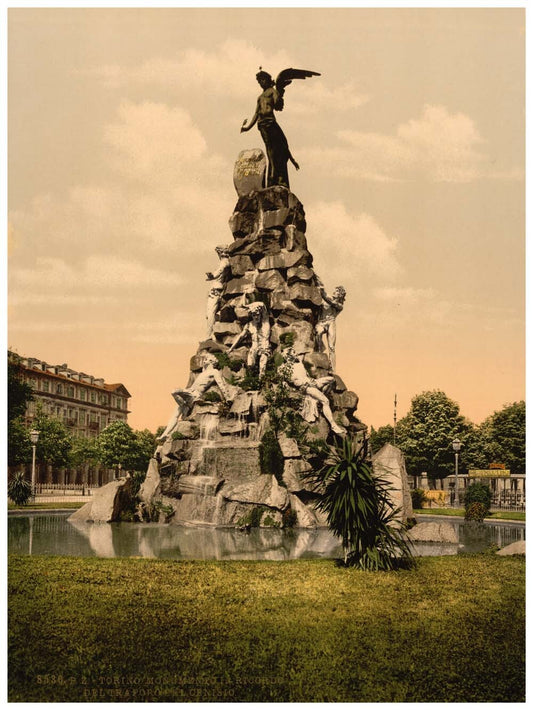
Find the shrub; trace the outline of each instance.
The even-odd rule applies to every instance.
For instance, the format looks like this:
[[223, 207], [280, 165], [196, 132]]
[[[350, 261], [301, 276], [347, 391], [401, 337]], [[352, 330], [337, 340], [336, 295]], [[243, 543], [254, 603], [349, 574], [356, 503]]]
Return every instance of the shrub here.
[[266, 509], [260, 506], [256, 506], [250, 510], [247, 514], [243, 516], [237, 521], [236, 525], [239, 527], [243, 527], [248, 526], [254, 528], [260, 527], [261, 522], [263, 515], [266, 511]]
[[484, 504], [478, 501], [473, 502], [468, 504], [465, 509], [465, 520], [477, 521], [482, 522], [487, 515], [489, 510]]
[[250, 514], [250, 523], [251, 527], [260, 527], [261, 521], [264, 511], [264, 509], [260, 507], [254, 507]]
[[311, 472], [304, 477], [315, 483], [315, 490], [320, 496], [315, 506], [326, 514], [328, 526], [333, 534], [341, 538], [344, 552], [344, 564], [366, 570], [389, 570], [404, 566], [409, 566], [414, 562], [409, 540], [405, 537], [406, 525], [398, 519], [399, 509], [393, 509], [387, 479], [374, 474], [366, 461], [366, 445], [356, 451], [353, 442], [347, 437], [329, 447], [330, 455], [324, 466], [317, 472]]
[[259, 448], [259, 460], [261, 473], [274, 475], [279, 484], [285, 487], [283, 479], [284, 459], [277, 437], [272, 429], [268, 429], [263, 436]]
[[23, 472], [19, 471], [13, 477], [8, 486], [8, 497], [17, 505], [26, 505], [32, 496], [32, 490], [31, 483], [26, 480]]
[[214, 354], [217, 360], [220, 370], [227, 366], [233, 373], [239, 371], [244, 364], [242, 359], [236, 358], [231, 358], [227, 352], [219, 352]]
[[295, 333], [291, 331], [290, 332], [286, 332], [280, 335], [279, 340], [281, 348], [293, 347], [295, 340]]
[[412, 504], [413, 508], [418, 509], [422, 509], [423, 505], [426, 500], [426, 493], [423, 489], [417, 488], [413, 490], [412, 489], [411, 494]]
[[481, 503], [486, 507], [487, 511], [490, 509], [491, 499], [491, 492], [489, 486], [480, 482], [475, 482], [466, 489], [464, 500], [465, 508], [475, 502]]
[[215, 390], [211, 390], [203, 395], [202, 397], [204, 401], [211, 402], [221, 402], [222, 398], [220, 394], [216, 391]]
[[282, 528], [293, 528], [297, 523], [297, 515], [296, 511], [289, 507], [283, 512], [282, 519]]
[[246, 369], [246, 373], [238, 383], [241, 388], [246, 391], [256, 391], [260, 389], [260, 379], [258, 375], [251, 369]]
[[263, 520], [263, 525], [266, 527], [271, 527], [278, 528], [280, 527], [280, 523], [274, 520], [270, 514], [267, 514], [265, 518]]

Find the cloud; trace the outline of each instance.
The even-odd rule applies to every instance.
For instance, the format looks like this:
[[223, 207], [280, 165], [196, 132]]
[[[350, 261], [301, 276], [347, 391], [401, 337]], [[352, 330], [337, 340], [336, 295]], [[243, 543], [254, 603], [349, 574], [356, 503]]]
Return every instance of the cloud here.
[[494, 176], [488, 157], [482, 152], [485, 142], [479, 134], [474, 121], [463, 113], [450, 113], [446, 107], [425, 105], [420, 117], [399, 125], [393, 135], [347, 130], [338, 131], [337, 136], [344, 145], [334, 147], [330, 149], [306, 149], [306, 158], [341, 175], [381, 181], [409, 180], [423, 177], [432, 181], [465, 183], [478, 179]]
[[188, 49], [179, 52], [176, 58], [153, 57], [136, 66], [104, 65], [82, 72], [98, 79], [108, 88], [115, 89], [134, 84], [158, 86], [168, 89], [206, 91], [222, 96], [246, 97], [247, 93], [246, 82], [243, 82], [243, 67], [250, 67], [255, 73], [260, 65], [272, 73], [277, 66], [277, 71], [292, 65], [290, 56], [284, 51], [267, 55], [251, 42], [237, 39], [227, 39], [211, 51]]
[[371, 279], [386, 282], [396, 279], [402, 272], [396, 253], [397, 240], [385, 233], [375, 218], [367, 214], [350, 214], [343, 203], [339, 202], [320, 202], [309, 205], [306, 209], [307, 218], [311, 227], [307, 235], [314, 258], [314, 265], [318, 272], [327, 276], [328, 280], [337, 280], [347, 282]]
[[189, 175], [190, 163], [198, 165], [203, 177], [209, 176], [216, 180], [227, 167], [221, 157], [208, 153], [206, 140], [187, 112], [179, 106], [172, 107], [162, 103], [144, 102], [139, 104], [125, 101], [119, 107], [115, 121], [104, 128], [104, 139], [116, 152], [115, 166], [123, 173], [133, 178], [161, 182], [172, 185], [175, 181]]
[[33, 268], [17, 267], [13, 268], [10, 273], [10, 287], [16, 289], [38, 288], [40, 293], [45, 292], [64, 291], [69, 289], [83, 291], [94, 288], [115, 289], [146, 287], [160, 287], [176, 286], [180, 279], [174, 273], [147, 267], [138, 262], [110, 255], [99, 255], [89, 257], [78, 267], [67, 264], [64, 259], [53, 257], [37, 257]]
[[112, 121], [104, 128], [103, 135], [107, 150], [105, 158], [109, 170], [102, 170], [101, 184], [76, 185], [63, 194], [38, 195], [24, 210], [13, 211], [10, 215], [10, 256], [13, 264], [26, 264], [37, 256], [57, 255], [69, 261], [104, 252], [122, 256], [128, 253], [134, 261], [145, 255], [187, 258], [211, 251], [221, 238], [213, 236], [228, 219], [233, 193], [230, 177], [232, 172], [225, 160], [210, 151], [205, 138], [188, 113], [180, 107], [148, 102], [139, 103], [123, 102]]
[[[299, 59], [284, 51], [266, 53], [249, 41], [238, 39], [227, 39], [211, 51], [192, 49], [183, 50], [174, 58], [153, 57], [136, 66], [130, 67], [107, 65], [93, 68], [84, 72], [100, 81], [104, 86], [115, 90], [137, 85], [159, 87], [177, 94], [201, 92], [209, 96], [250, 101], [252, 88], [260, 91], [255, 81], [255, 75], [260, 65], [275, 78], [280, 71], [288, 67], [296, 67], [314, 70], [314, 67], [300, 67]], [[369, 100], [368, 95], [360, 93], [353, 81], [330, 89], [318, 78], [304, 81], [294, 81], [287, 90], [292, 112], [309, 114], [310, 109], [326, 107], [330, 110], [340, 111], [358, 108]], [[248, 69], [250, 75], [243, 81], [243, 68]], [[299, 89], [305, 85], [302, 93]]]
[[383, 330], [400, 331], [414, 330], [420, 333], [429, 333], [433, 330], [441, 331], [445, 329], [454, 334], [464, 329], [471, 329], [474, 322], [479, 331], [492, 332], [522, 327], [523, 321], [513, 308], [497, 307], [450, 300], [432, 288], [419, 288], [411, 286], [401, 286], [393, 287], [387, 286], [373, 289], [368, 307], [362, 318], [373, 324], [378, 320]]

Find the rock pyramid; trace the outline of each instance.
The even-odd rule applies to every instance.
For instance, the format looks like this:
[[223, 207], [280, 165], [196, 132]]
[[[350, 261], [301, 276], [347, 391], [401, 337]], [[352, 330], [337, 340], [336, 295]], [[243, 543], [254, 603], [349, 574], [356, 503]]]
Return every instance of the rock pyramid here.
[[177, 524], [204, 524], [218, 526], [259, 525], [313, 527], [325, 524], [313, 507], [313, 493], [302, 475], [312, 467], [305, 453], [310, 442], [344, 436], [362, 439], [366, 428], [356, 416], [358, 398], [334, 371], [334, 343], [327, 333], [335, 328], [334, 317], [342, 308], [343, 297], [337, 302], [329, 297], [313, 267], [313, 258], [307, 244], [305, 212], [301, 203], [289, 189], [283, 186], [263, 187], [265, 160], [262, 151], [243, 151], [235, 167], [234, 180], [239, 197], [229, 221], [233, 242], [215, 248], [219, 257], [218, 269], [207, 274], [209, 291], [206, 321], [206, 336], [191, 359], [188, 385], [172, 393], [177, 406], [152, 460], [140, 494], [140, 515], [159, 510]]

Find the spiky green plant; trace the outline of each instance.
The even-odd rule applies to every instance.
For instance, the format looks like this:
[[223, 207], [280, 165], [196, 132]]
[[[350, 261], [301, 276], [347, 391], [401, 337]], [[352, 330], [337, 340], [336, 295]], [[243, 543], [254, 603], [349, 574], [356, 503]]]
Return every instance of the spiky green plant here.
[[414, 561], [409, 541], [405, 538], [406, 526], [399, 518], [399, 510], [393, 507], [388, 489], [389, 483], [382, 477], [374, 475], [366, 460], [366, 444], [357, 449], [348, 436], [329, 446], [328, 456], [323, 466], [315, 472], [308, 474], [318, 495], [315, 507], [325, 513], [330, 530], [343, 541], [344, 564], [367, 570], [389, 570], [411, 565]]
[[26, 505], [32, 496], [32, 490], [31, 483], [26, 480], [23, 472], [20, 471], [15, 473], [8, 485], [8, 497], [17, 505]]

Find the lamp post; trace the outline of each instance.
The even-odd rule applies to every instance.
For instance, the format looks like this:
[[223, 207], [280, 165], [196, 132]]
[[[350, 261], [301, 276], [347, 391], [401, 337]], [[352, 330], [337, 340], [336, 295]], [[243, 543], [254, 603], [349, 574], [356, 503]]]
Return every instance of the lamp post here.
[[459, 453], [461, 449], [462, 445], [461, 441], [456, 438], [452, 443], [452, 446], [455, 453], [455, 486], [454, 507], [457, 508], [459, 507], [459, 500], [458, 477], [459, 457]]
[[30, 439], [32, 446], [32, 469], [31, 480], [32, 496], [35, 497], [36, 489], [36, 480], [35, 482], [36, 474], [35, 466], [36, 456], [36, 446], [38, 442], [40, 432], [34, 429], [30, 433]]

